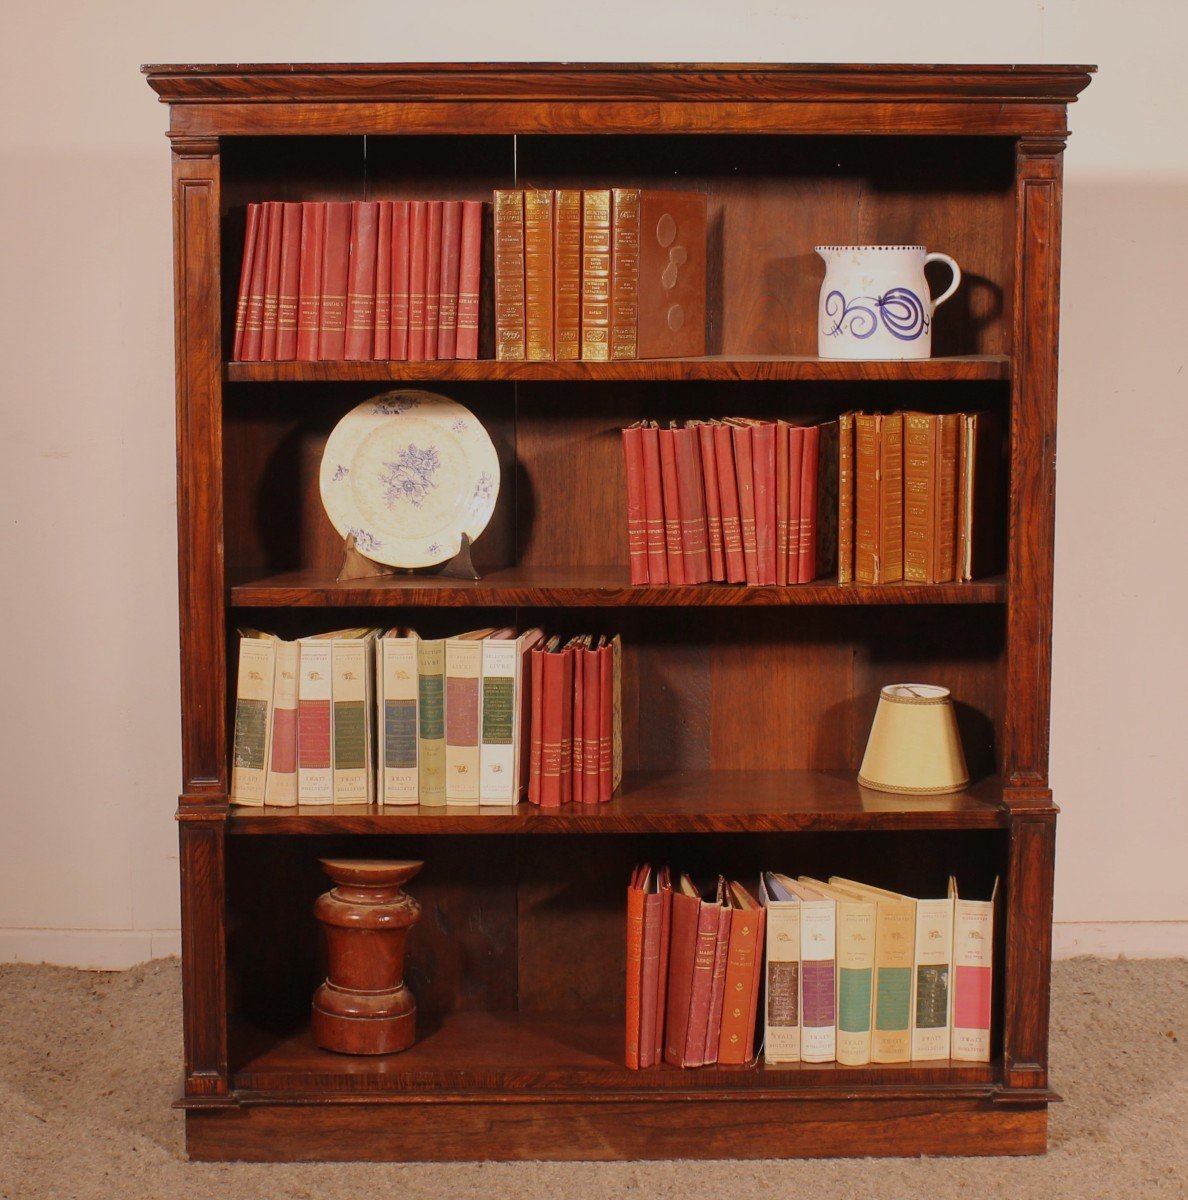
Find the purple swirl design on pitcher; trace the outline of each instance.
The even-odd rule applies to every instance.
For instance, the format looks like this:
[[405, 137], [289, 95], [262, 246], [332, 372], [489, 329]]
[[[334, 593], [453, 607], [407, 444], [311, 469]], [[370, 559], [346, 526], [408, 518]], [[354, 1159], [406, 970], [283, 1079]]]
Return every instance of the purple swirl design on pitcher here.
[[[878, 320], [874, 311], [856, 302], [848, 303], [841, 291], [833, 290], [827, 294], [824, 306], [824, 312], [832, 321], [832, 326], [826, 330], [827, 336], [837, 336], [846, 333], [858, 340], [864, 340], [874, 334], [877, 328]], [[849, 329], [843, 328], [848, 321]], [[860, 297], [859, 299], [871, 299], [868, 297]]]
[[929, 319], [925, 307], [917, 295], [908, 288], [893, 288], [875, 300], [884, 325], [888, 332], [899, 340], [908, 341], [916, 340], [928, 329]]
[[896, 287], [877, 297], [861, 296], [848, 301], [839, 290], [831, 290], [825, 298], [824, 313], [832, 322], [825, 331], [827, 336], [833, 337], [845, 334], [857, 340], [866, 340], [876, 332], [880, 319], [887, 332], [901, 341], [915, 341], [929, 329], [930, 319], [925, 307], [917, 295], [908, 288]]

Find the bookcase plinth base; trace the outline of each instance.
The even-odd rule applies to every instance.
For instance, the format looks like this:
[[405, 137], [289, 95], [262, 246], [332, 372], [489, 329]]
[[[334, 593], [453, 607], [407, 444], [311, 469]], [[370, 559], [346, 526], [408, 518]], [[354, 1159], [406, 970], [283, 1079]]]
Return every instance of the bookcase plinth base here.
[[425, 1103], [326, 1102], [273, 1104], [248, 1102], [224, 1108], [193, 1110], [186, 1113], [186, 1148], [190, 1159], [202, 1161], [546, 1161], [764, 1158], [1028, 1155], [1046, 1152], [1047, 1104], [1005, 1105], [989, 1099], [755, 1100], [740, 1098], [688, 1101], [671, 1096], [656, 1100], [614, 1098], [547, 1102], [538, 1110], [522, 1096], [475, 1100], [441, 1097]]

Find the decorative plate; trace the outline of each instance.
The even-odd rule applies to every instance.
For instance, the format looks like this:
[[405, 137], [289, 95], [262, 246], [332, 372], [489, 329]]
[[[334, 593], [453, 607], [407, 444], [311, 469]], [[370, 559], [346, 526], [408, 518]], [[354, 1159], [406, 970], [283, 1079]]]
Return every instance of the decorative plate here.
[[488, 524], [495, 506], [501, 476], [496, 451], [483, 426], [467, 408], [445, 397], [421, 390], [397, 390], [372, 398], [353, 409], [333, 429], [325, 447], [320, 470], [320, 495], [333, 526], [344, 538], [353, 534], [360, 554], [386, 565], [410, 568], [431, 566], [448, 560], [458, 553], [464, 531], [473, 542]]

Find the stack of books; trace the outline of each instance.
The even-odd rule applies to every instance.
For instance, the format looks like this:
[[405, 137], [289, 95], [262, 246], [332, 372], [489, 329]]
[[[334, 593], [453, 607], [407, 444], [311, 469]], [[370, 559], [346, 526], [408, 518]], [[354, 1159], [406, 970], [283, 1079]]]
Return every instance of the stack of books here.
[[394, 360], [475, 359], [478, 353], [483, 210], [481, 201], [264, 202], [247, 205], [245, 242], [236, 312], [233, 356], [236, 361]]
[[1002, 427], [994, 412], [939, 414], [915, 412], [895, 412], [882, 414], [846, 413], [840, 419], [838, 577], [841, 583], [879, 584], [904, 581], [914, 583], [967, 582], [998, 569], [997, 493], [1002, 449]]
[[413, 629], [348, 629], [290, 641], [253, 630], [241, 630], [230, 791], [232, 803], [247, 805], [370, 803], [389, 805], [517, 805], [524, 793], [541, 805], [609, 800], [621, 782], [621, 644], [617, 636], [546, 637], [540, 629], [483, 628], [440, 639], [421, 639]]
[[701, 583], [711, 581], [765, 585], [805, 584], [833, 571], [837, 553], [838, 421], [813, 424], [729, 418], [722, 420], [692, 421], [662, 429], [653, 421], [640, 421], [622, 431], [626, 467], [628, 555], [633, 584]]
[[706, 293], [706, 195], [612, 187], [611, 189], [495, 190], [494, 205], [496, 357], [503, 361], [611, 360], [705, 355]]

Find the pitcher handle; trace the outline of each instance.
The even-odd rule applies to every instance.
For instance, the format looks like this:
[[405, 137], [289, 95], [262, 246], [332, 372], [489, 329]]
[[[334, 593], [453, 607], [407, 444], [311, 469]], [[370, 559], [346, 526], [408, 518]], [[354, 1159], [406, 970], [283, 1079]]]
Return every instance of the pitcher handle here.
[[937, 298], [931, 301], [931, 313], [935, 313], [936, 309], [953, 295], [961, 284], [962, 274], [960, 268], [954, 259], [943, 253], [933, 252], [926, 255], [924, 261], [925, 265], [931, 262], [944, 262], [950, 269], [953, 276], [952, 282], [948, 289]]

